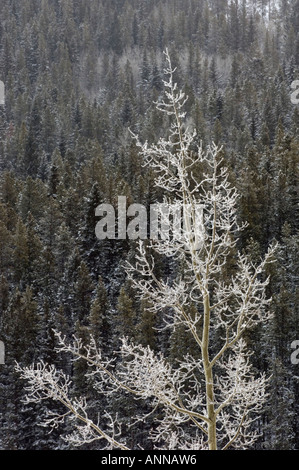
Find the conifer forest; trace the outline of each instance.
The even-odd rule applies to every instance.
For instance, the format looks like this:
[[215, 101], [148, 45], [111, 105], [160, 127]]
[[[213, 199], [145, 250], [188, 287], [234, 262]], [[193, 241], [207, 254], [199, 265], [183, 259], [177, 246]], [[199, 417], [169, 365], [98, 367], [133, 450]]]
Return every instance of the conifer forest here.
[[[133, 450], [174, 449], [299, 450], [299, 0], [1, 0], [0, 11], [0, 95], [0, 450]], [[202, 206], [201, 242], [192, 224], [184, 243], [128, 235], [140, 233], [132, 223], [154, 204], [177, 203]], [[115, 233], [103, 217], [109, 208], [115, 208]], [[107, 237], [98, 235], [105, 221]]]

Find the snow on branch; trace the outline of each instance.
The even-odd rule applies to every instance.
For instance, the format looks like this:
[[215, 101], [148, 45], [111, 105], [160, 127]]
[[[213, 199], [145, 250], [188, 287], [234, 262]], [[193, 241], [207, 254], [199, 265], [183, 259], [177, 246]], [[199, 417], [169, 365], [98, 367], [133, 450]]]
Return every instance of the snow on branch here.
[[39, 364], [28, 367], [21, 367], [18, 363], [15, 370], [20, 373], [21, 378], [26, 380], [27, 384], [25, 387], [27, 394], [24, 400], [24, 404], [37, 403], [50, 399], [63, 405], [67, 411], [61, 414], [50, 410], [47, 411], [47, 417], [42, 425], [51, 429], [56, 428], [68, 419], [70, 420], [74, 427], [74, 432], [64, 438], [67, 442], [75, 446], [80, 445], [98, 440], [104, 440], [108, 449], [118, 448], [124, 450], [129, 449], [122, 443], [117, 441], [116, 438], [120, 433], [116, 430], [117, 422], [106, 414], [105, 417], [109, 417], [113, 431], [110, 435], [105, 432], [96, 424], [88, 418], [86, 398], [71, 398], [71, 380], [62, 371], [58, 371], [54, 366], [40, 362]]

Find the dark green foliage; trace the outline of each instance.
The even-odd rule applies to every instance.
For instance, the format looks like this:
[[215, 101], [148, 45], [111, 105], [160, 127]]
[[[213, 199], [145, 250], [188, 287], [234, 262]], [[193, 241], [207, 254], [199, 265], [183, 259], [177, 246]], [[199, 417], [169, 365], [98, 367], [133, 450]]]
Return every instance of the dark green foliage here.
[[[154, 185], [154, 176], [144, 169], [129, 129], [139, 134], [141, 140], [156, 141], [166, 133], [170, 122], [157, 112], [154, 102], [160, 102], [163, 88], [163, 49], [169, 49], [179, 86], [189, 97], [186, 105], [188, 124], [197, 130], [196, 143], [205, 145], [213, 141], [223, 146], [224, 162], [229, 167], [231, 180], [240, 193], [238, 216], [249, 224], [239, 241], [241, 250], [249, 250], [253, 259], [262, 255], [271, 241], [276, 238], [281, 244], [276, 263], [272, 268], [269, 293], [272, 297], [273, 320], [268, 331], [256, 331], [246, 339], [256, 345], [254, 362], [257, 370], [272, 373], [269, 404], [257, 426], [266, 425], [256, 447], [271, 449], [298, 449], [299, 437], [298, 414], [299, 393], [298, 366], [290, 363], [292, 340], [299, 340], [298, 246], [299, 108], [290, 99], [292, 81], [299, 78], [299, 0], [281, 1], [279, 8], [269, 1], [149, 0], [108, 1], [104, 0], [70, 0], [64, 1], [2, 0], [0, 12], [0, 79], [6, 83], [5, 107], [0, 107], [0, 337], [5, 343], [8, 363], [0, 367], [0, 449], [44, 449], [64, 448], [56, 433], [51, 437], [43, 430], [35, 431], [44, 414], [41, 409], [24, 410], [21, 401], [23, 389], [13, 371], [14, 360], [27, 364], [40, 359], [54, 363], [68, 372], [74, 380], [74, 393], [86, 393], [91, 400], [91, 413], [95, 416], [100, 402], [84, 375], [86, 365], [82, 360], [73, 367], [68, 358], [56, 355], [53, 328], [58, 329], [69, 338], [75, 333], [86, 343], [91, 333], [107, 355], [113, 353], [123, 335], [164, 354], [173, 363], [195, 349], [183, 329], [158, 337], [155, 328], [161, 321], [146, 302], [140, 303], [126, 279], [122, 263], [125, 259], [135, 260], [134, 244], [127, 240], [98, 240], [95, 235], [95, 207], [104, 202], [116, 204], [118, 196], [127, 196], [128, 204], [135, 202], [148, 206], [163, 196]], [[124, 412], [123, 424], [132, 445], [137, 445], [138, 433], [146, 447], [148, 427], [144, 424], [132, 431], [126, 427], [131, 414], [137, 413], [139, 404], [123, 395], [118, 402], [104, 404]], [[159, 258], [156, 265], [162, 275], [177, 275], [165, 260]], [[235, 269], [233, 252], [225, 276], [230, 277]], [[196, 177], [201, 177], [201, 169], [196, 169]]]

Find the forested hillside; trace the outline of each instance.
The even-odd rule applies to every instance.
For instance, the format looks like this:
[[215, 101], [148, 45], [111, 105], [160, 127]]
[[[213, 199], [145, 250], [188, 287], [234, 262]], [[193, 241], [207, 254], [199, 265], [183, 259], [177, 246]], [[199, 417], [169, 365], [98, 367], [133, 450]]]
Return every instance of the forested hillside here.
[[[270, 282], [267, 289], [273, 315], [269, 328], [256, 327], [246, 338], [254, 353], [252, 360], [256, 371], [271, 375], [269, 399], [255, 425], [260, 434], [255, 449], [292, 450], [299, 448], [299, 365], [291, 360], [293, 342], [299, 339], [298, 249], [299, 245], [299, 105], [291, 102], [292, 83], [299, 78], [299, 0], [294, 0], [44, 0], [2, 0], [0, 12], [0, 79], [5, 85], [5, 105], [0, 108], [0, 339], [5, 345], [5, 364], [0, 366], [0, 448], [4, 450], [69, 449], [61, 437], [72, 430], [63, 427], [52, 431], [40, 426], [45, 414], [43, 404], [30, 407], [23, 405], [24, 384], [14, 369], [15, 361], [27, 365], [40, 360], [56, 365], [70, 375], [74, 383], [73, 393], [86, 395], [90, 403], [90, 414], [97, 419], [97, 411], [103, 405], [84, 373], [86, 367], [83, 361], [72, 363], [63, 355], [56, 354], [53, 327], [70, 339], [74, 333], [84, 341], [91, 332], [106, 355], [112, 354], [119, 346], [119, 337], [127, 336], [172, 360], [177, 354], [181, 357], [194, 347], [178, 329], [175, 335], [158, 334], [155, 328], [162, 319], [149, 312], [145, 303], [140, 302], [126, 277], [123, 262], [134, 258], [135, 242], [131, 240], [98, 240], [95, 234], [97, 206], [104, 202], [116, 205], [118, 196], [127, 196], [128, 205], [134, 202], [148, 206], [162, 196], [153, 184], [154, 174], [144, 167], [131, 131], [138, 134], [141, 141], [155, 142], [168, 132], [169, 121], [157, 111], [156, 104], [162, 97], [165, 64], [163, 51], [168, 48], [178, 85], [187, 95], [187, 125], [196, 130], [195, 143], [205, 146], [212, 142], [223, 146], [222, 152], [231, 182], [240, 193], [238, 217], [249, 224], [240, 236], [238, 248], [258, 260], [274, 240], [280, 242], [275, 264], [269, 266]], [[104, 404], [107, 409], [117, 410], [130, 447], [151, 446], [147, 438], [154, 416], [147, 422], [130, 427], [129, 421], [143, 405], [121, 394], [117, 400]], [[158, 269], [166, 275], [171, 268], [162, 258]], [[99, 449], [100, 443], [91, 443], [84, 448]]]

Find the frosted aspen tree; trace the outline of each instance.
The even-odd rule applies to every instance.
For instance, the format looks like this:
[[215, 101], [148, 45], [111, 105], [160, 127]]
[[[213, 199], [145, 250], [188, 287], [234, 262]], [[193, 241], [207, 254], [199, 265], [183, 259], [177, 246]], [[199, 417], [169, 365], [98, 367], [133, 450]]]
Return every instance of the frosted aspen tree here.
[[[268, 280], [263, 274], [266, 263], [271, 262], [275, 247], [271, 247], [259, 265], [255, 267], [244, 254], [238, 252], [236, 242], [241, 228], [237, 219], [237, 192], [230, 184], [220, 148], [213, 144], [205, 150], [201, 147], [194, 150], [194, 135], [185, 128], [185, 116], [183, 109], [186, 98], [173, 81], [174, 73], [167, 51], [165, 98], [156, 105], [172, 119], [169, 136], [161, 139], [154, 145], [143, 144], [135, 137], [145, 164], [155, 172], [155, 184], [165, 192], [164, 204], [177, 204], [184, 208], [181, 237], [166, 236], [137, 243], [136, 264], [127, 266], [127, 273], [140, 299], [147, 301], [148, 309], [163, 316], [163, 328], [185, 328], [198, 349], [196, 357], [187, 354], [174, 365], [166, 357], [123, 337], [120, 352], [105, 359], [92, 337], [88, 346], [83, 349], [79, 339], [68, 341], [57, 331], [58, 351], [69, 352], [74, 361], [84, 357], [90, 366], [88, 373], [95, 378], [98, 392], [107, 396], [123, 391], [149, 403], [153, 412], [159, 408], [158, 421], [149, 436], [158, 449], [206, 449], [251, 448], [258, 436], [253, 422], [260, 414], [267, 399], [267, 379], [263, 373], [255, 377], [244, 335], [247, 330], [260, 324], [265, 326], [270, 317], [265, 290]], [[128, 449], [116, 417], [103, 411], [99, 422], [95, 423], [88, 418], [86, 399], [71, 399], [69, 378], [50, 365], [42, 363], [25, 368], [16, 366], [26, 383], [26, 402], [33, 402], [51, 398], [65, 405], [66, 413], [61, 415], [52, 411], [46, 424], [54, 427], [69, 417], [74, 423], [74, 432], [66, 438], [74, 445], [104, 439], [109, 448]], [[156, 276], [153, 252], [170, 258], [180, 266], [175, 277], [165, 279]], [[227, 272], [226, 267], [230, 255], [234, 257], [234, 269]], [[202, 218], [199, 224], [197, 207], [202, 208]], [[136, 421], [145, 420], [147, 416], [135, 416]]]

